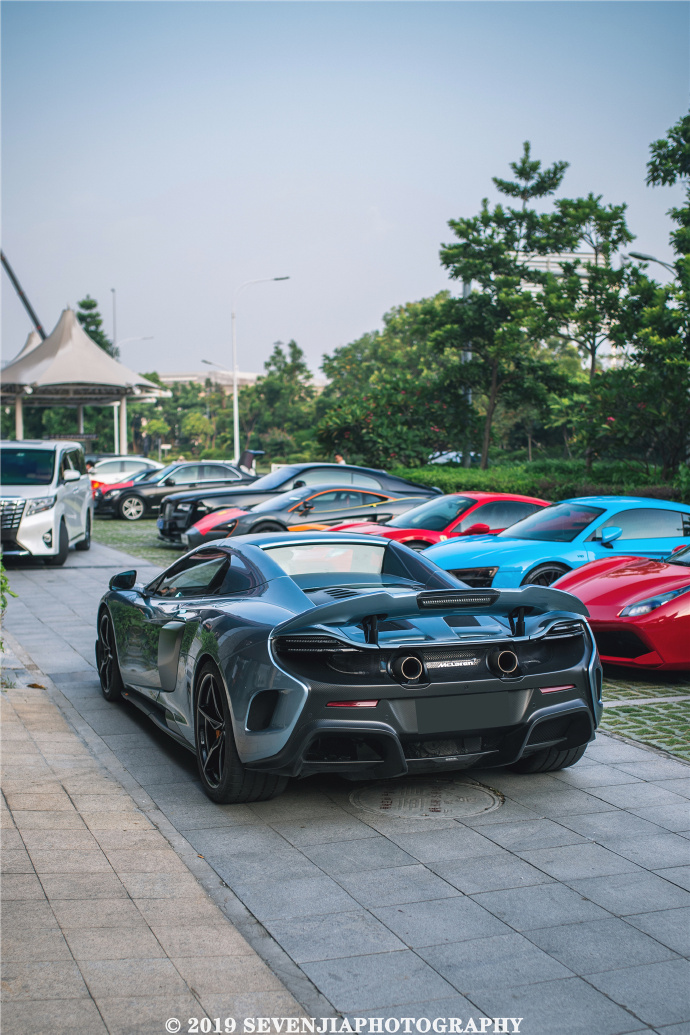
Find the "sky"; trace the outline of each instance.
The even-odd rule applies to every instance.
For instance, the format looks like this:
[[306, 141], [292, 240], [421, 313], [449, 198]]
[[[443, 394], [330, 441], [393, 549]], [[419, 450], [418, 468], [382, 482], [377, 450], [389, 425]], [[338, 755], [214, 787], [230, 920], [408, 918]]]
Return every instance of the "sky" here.
[[[89, 294], [99, 302], [107, 334], [112, 334], [112, 289], [116, 289], [117, 333], [123, 362], [140, 371], [181, 372], [203, 370], [202, 358], [230, 368], [233, 297], [237, 316], [238, 365], [241, 371], [260, 371], [276, 341], [297, 340], [315, 372], [323, 355], [381, 326], [385, 311], [444, 289], [460, 290], [439, 263], [439, 247], [453, 238], [447, 220], [477, 213], [483, 196], [498, 200], [490, 177], [507, 175], [527, 139], [545, 165], [564, 158], [570, 163], [560, 195], [601, 194], [606, 203], [626, 202], [634, 249], [670, 260], [668, 208], [679, 199], [679, 189], [645, 187], [649, 146], [688, 110], [690, 5], [662, 0], [501, 0], [381, 2], [186, 0], [10, 0], [2, 4], [2, 247], [46, 330], [53, 329], [63, 308]], [[3, 271], [2, 276], [3, 360], [13, 358], [32, 326]], [[288, 280], [239, 287], [246, 281], [281, 276]]]

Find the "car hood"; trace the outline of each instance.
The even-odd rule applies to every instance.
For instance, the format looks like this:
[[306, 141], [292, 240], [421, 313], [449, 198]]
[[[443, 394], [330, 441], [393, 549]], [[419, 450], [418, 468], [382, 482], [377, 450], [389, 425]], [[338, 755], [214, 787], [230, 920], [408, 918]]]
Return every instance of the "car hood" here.
[[587, 605], [593, 618], [610, 617], [628, 604], [690, 585], [690, 567], [658, 560], [635, 557], [618, 558], [590, 563], [562, 577], [553, 585], [576, 596]]
[[238, 508], [225, 508], [213, 512], [205, 516], [195, 523], [192, 527], [204, 536], [219, 525], [224, 524], [233, 519], [245, 516], [249, 512]]
[[523, 567], [528, 556], [530, 560], [543, 554], [545, 559], [549, 559], [555, 553], [560, 553], [562, 548], [571, 544], [556, 543], [519, 539], [483, 534], [458, 538], [434, 545], [425, 550], [424, 554], [445, 570], [484, 565], [498, 565], [502, 567]]
[[[54, 484], [48, 484], [44, 485], [35, 485], [21, 486], [3, 485], [0, 489], [0, 498], [21, 499], [25, 500], [51, 496], [56, 494], [58, 487]], [[70, 484], [79, 484], [75, 482]]]

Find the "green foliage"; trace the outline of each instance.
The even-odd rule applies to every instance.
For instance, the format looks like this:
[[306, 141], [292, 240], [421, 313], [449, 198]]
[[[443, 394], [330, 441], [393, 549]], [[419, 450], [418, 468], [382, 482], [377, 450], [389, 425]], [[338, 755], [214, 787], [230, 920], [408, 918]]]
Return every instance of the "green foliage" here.
[[[11, 589], [8, 577], [1, 558], [0, 559], [0, 626], [4, 618], [9, 596], [17, 597], [17, 594]], [[4, 644], [0, 637], [0, 652], [4, 651]]]
[[103, 320], [98, 309], [98, 302], [87, 294], [84, 299], [78, 302], [77, 318], [84, 330], [94, 342], [100, 346], [106, 353], [115, 359], [119, 359], [119, 349], [106, 335], [103, 330]]

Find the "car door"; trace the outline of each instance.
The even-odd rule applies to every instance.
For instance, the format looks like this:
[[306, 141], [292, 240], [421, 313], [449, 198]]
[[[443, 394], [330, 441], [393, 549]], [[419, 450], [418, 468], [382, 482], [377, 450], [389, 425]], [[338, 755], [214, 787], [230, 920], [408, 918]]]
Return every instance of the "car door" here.
[[150, 506], [154, 509], [158, 507], [163, 497], [172, 493], [187, 491], [198, 487], [201, 483], [203, 464], [189, 464], [178, 468], [170, 472], [163, 483], [158, 483], [145, 493], [148, 499]]
[[241, 481], [240, 475], [232, 470], [232, 469], [221, 464], [204, 463], [201, 467], [201, 478], [200, 480], [202, 489], [221, 488], [233, 482], [237, 482]]
[[[63, 450], [59, 462], [59, 497], [63, 506], [63, 511], [70, 541], [73, 540], [83, 532], [83, 523], [81, 517], [83, 492], [80, 488], [81, 478], [77, 481], [65, 481], [65, 471], [76, 471], [80, 473], [73, 462], [73, 450]], [[86, 482], [90, 485], [87, 477]]]
[[221, 583], [229, 563], [227, 554], [211, 547], [185, 558], [173, 565], [140, 593], [133, 593], [127, 619], [129, 628], [124, 656], [120, 653], [120, 645], [118, 641], [119, 657], [123, 680], [133, 685], [155, 700], [160, 691], [174, 692], [177, 681], [177, 667], [184, 630], [197, 619], [200, 599], [212, 593], [215, 586]]
[[[291, 531], [322, 529], [343, 519], [343, 510], [347, 500], [352, 494], [347, 490], [329, 490], [324, 492], [311, 494], [307, 496], [290, 510], [287, 516], [288, 526]], [[359, 500], [360, 494], [355, 494]]]
[[[666, 508], [634, 507], [608, 516], [588, 538], [587, 545], [594, 553], [596, 559], [618, 554], [624, 555], [629, 554], [653, 558], [665, 557], [677, 546], [690, 544], [690, 514]], [[605, 529], [615, 527], [623, 529], [621, 536], [608, 545], [602, 543], [602, 534]]]

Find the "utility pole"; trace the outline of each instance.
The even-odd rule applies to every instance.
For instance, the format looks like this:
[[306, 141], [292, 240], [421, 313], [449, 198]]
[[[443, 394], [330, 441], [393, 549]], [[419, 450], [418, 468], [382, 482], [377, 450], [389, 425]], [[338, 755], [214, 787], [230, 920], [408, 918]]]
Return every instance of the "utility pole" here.
[[[462, 454], [462, 468], [469, 468], [471, 463], [469, 435], [466, 433]], [[471, 293], [471, 281], [463, 281], [463, 292], [462, 296], [464, 301], [468, 299]], [[470, 387], [465, 390], [465, 400], [469, 411], [472, 403], [472, 393]], [[463, 350], [462, 359], [463, 363], [468, 363], [471, 359], [471, 346], [468, 346], [467, 350]]]

